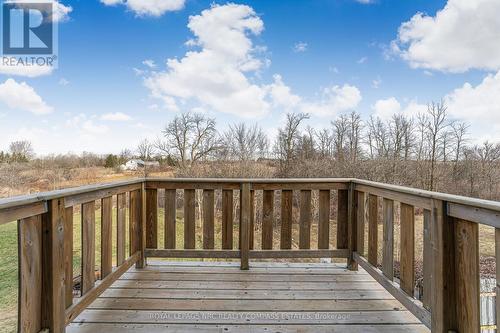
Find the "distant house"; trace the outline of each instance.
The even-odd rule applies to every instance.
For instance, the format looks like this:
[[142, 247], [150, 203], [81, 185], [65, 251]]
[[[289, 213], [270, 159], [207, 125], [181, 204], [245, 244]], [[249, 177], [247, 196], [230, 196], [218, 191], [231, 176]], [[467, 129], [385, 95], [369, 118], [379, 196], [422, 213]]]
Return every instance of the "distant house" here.
[[149, 167], [154, 168], [161, 166], [160, 165], [158, 161], [145, 161], [138, 159], [133, 159], [128, 161], [120, 167], [123, 170], [135, 171], [141, 169], [145, 167]]

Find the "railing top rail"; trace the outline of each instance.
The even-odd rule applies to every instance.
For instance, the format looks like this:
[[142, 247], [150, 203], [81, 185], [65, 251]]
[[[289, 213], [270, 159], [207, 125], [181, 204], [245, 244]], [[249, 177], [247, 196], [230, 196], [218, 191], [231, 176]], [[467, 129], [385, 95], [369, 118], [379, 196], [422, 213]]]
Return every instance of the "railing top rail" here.
[[15, 207], [21, 206], [52, 199], [60, 197], [65, 197], [124, 186], [140, 183], [144, 181], [160, 182], [183, 183], [243, 183], [266, 184], [278, 184], [282, 183], [295, 184], [334, 183], [352, 183], [410, 195], [422, 198], [434, 199], [446, 201], [500, 212], [500, 202], [473, 198], [462, 196], [424, 190], [408, 187], [352, 178], [167, 178], [149, 177], [99, 184], [95, 184], [59, 190], [28, 195], [0, 199], [0, 210]]
[[359, 179], [351, 179], [356, 184], [364, 185], [395, 192], [407, 194], [423, 198], [434, 199], [470, 206], [474, 207], [487, 209], [500, 212], [500, 202], [480, 199], [463, 196], [430, 191], [414, 188], [371, 181]]
[[0, 199], [0, 210], [9, 208], [22, 206], [62, 197], [66, 197], [90, 192], [103, 190], [140, 183], [144, 181], [144, 178], [137, 178], [135, 179], [105, 183], [101, 183], [75, 187], [59, 190], [45, 192], [41, 192], [28, 195], [17, 196]]

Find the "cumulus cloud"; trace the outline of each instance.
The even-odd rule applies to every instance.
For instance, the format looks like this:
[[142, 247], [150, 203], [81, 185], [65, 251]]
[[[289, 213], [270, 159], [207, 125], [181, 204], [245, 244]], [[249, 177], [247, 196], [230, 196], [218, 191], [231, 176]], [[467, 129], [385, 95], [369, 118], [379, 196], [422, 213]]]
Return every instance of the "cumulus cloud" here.
[[96, 123], [95, 120], [96, 116], [89, 116], [85, 114], [81, 113], [77, 115], [70, 118], [66, 121], [66, 126], [73, 129], [77, 130], [79, 135], [87, 136], [91, 135], [108, 133], [109, 127], [105, 125]]
[[139, 16], [150, 16], [157, 17], [161, 16], [167, 12], [173, 11], [177, 11], [183, 9], [185, 4], [185, 0], [118, 0], [101, 0], [101, 3], [108, 6], [123, 5], [125, 6]]
[[2, 61], [0, 64], [0, 74], [12, 76], [12, 75], [16, 76], [31, 77], [29, 78], [42, 76], [51, 74], [53, 71], [53, 66], [40, 66], [36, 65], [32, 66], [19, 66], [15, 65], [13, 66], [7, 65]]
[[9, 108], [26, 111], [39, 115], [47, 114], [52, 112], [53, 108], [47, 105], [34, 89], [25, 82], [18, 83], [15, 79], [10, 78], [0, 85], [0, 101], [6, 104]]
[[481, 83], [476, 86], [466, 83], [461, 87], [454, 90], [445, 96], [444, 100], [449, 112], [453, 117], [464, 120], [471, 124], [471, 128], [481, 130], [475, 136], [497, 141], [500, 139], [498, 134], [500, 130], [500, 71], [494, 75], [492, 74], [486, 76]]
[[389, 98], [377, 100], [371, 107], [373, 111], [373, 115], [382, 119], [387, 120], [391, 118], [396, 114], [401, 114], [405, 115], [409, 117], [414, 117], [427, 111], [427, 105], [419, 103], [415, 100], [412, 100], [403, 107], [399, 101], [394, 97], [389, 97]]
[[199, 107], [205, 110], [232, 114], [246, 118], [262, 117], [267, 114], [274, 108], [291, 112], [296, 111], [308, 112], [320, 116], [328, 116], [355, 108], [361, 99], [361, 93], [356, 87], [348, 85], [330, 87], [322, 91], [320, 102], [307, 102], [299, 96], [293, 93], [291, 88], [286, 85], [281, 75], [275, 74], [271, 83], [258, 83], [260, 71], [268, 65], [267, 59], [262, 59], [261, 55], [265, 47], [254, 45], [252, 37], [260, 34], [264, 28], [264, 23], [250, 6], [236, 4], [218, 5], [214, 4], [209, 9], [202, 11], [200, 15], [190, 17], [188, 27], [194, 35], [186, 45], [195, 49], [188, 51], [181, 59], [171, 58], [166, 61], [166, 70], [147, 72], [144, 81], [145, 86], [149, 89], [152, 97], [163, 101], [163, 107], [171, 111]]
[[392, 44], [393, 51], [397, 53], [413, 67], [436, 70], [447, 72], [464, 72], [470, 69], [500, 70], [500, 21], [497, 16], [500, 11], [500, 0], [449, 0], [444, 8], [437, 12], [435, 16], [431, 16], [421, 13], [415, 14], [411, 19], [400, 26], [397, 39]]
[[124, 113], [120, 112], [116, 112], [114, 113], [109, 113], [103, 114], [100, 118], [101, 120], [110, 121], [128, 121], [132, 120], [132, 117]]
[[266, 89], [250, 81], [246, 75], [249, 72], [254, 72], [262, 67], [263, 62], [255, 57], [253, 45], [249, 35], [259, 35], [263, 29], [263, 23], [251, 7], [244, 5], [228, 4], [226, 5], [215, 5], [198, 15], [190, 17], [188, 26], [195, 37], [192, 44], [202, 49], [198, 51], [188, 51], [182, 59], [168, 59], [166, 71], [154, 73], [145, 79], [145, 85], [151, 90], [152, 96], [163, 99], [168, 108], [174, 110], [178, 109], [178, 101], [193, 100], [216, 111], [234, 114], [245, 117], [261, 116], [267, 113], [269, 109], [269, 104], [266, 100]]
[[351, 85], [346, 84], [342, 86], [335, 85], [331, 87], [325, 88], [322, 93], [321, 101], [309, 103], [304, 103], [301, 108], [303, 112], [309, 113], [318, 116], [335, 116], [336, 114], [348, 111], [353, 111], [359, 104], [362, 98], [360, 90], [356, 87]]

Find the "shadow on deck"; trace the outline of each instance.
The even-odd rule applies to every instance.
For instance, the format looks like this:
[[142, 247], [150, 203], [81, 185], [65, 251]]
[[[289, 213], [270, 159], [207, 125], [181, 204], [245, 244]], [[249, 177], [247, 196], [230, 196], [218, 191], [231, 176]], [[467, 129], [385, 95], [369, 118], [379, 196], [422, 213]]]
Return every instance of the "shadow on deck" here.
[[208, 332], [430, 332], [427, 328], [369, 275], [362, 268], [358, 272], [350, 271], [339, 265], [331, 264], [252, 263], [249, 271], [241, 271], [238, 263], [194, 262], [168, 262], [154, 261], [143, 269], [132, 268], [119, 279], [74, 320], [67, 328], [67, 332], [81, 333], [86, 332]]

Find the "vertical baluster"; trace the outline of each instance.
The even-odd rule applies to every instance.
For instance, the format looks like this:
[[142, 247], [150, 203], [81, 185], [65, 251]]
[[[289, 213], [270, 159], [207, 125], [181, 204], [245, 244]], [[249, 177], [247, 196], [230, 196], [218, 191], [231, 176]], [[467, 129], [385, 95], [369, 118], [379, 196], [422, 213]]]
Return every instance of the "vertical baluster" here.
[[337, 249], [348, 249], [348, 190], [338, 190], [337, 203]]
[[250, 183], [245, 183], [241, 185], [240, 196], [240, 240], [241, 262], [241, 270], [249, 270], [249, 251], [250, 229], [250, 215], [251, 211], [250, 202], [251, 198], [250, 189]]
[[480, 293], [479, 250], [479, 229], [477, 223], [459, 219], [453, 219], [455, 224], [455, 261], [457, 297], [457, 319], [459, 332], [480, 333]]
[[81, 219], [82, 227], [81, 225], [82, 237], [81, 236], [82, 243], [82, 251], [81, 288], [82, 295], [86, 294], [90, 290], [94, 287], [95, 283], [95, 201], [82, 204], [81, 213], [82, 217]]
[[281, 228], [280, 249], [291, 249], [292, 245], [292, 241], [291, 237], [292, 233], [292, 210], [293, 190], [282, 190], [281, 195]]
[[[142, 238], [141, 225], [142, 213], [141, 209], [142, 199], [142, 195], [141, 190], [135, 190], [130, 192], [129, 197], [129, 228], [130, 250], [130, 255], [132, 255], [139, 251], [141, 253], [142, 245]], [[140, 259], [136, 264], [136, 268], [141, 268], [144, 264], [143, 259]]]
[[233, 190], [223, 190], [222, 193], [222, 249], [233, 249]]
[[347, 264], [349, 270], [358, 271], [358, 263], [354, 260], [353, 253], [358, 251], [357, 234], [357, 216], [358, 212], [357, 201], [357, 192], [353, 189], [355, 188], [353, 183], [350, 183], [348, 193], [348, 240], [349, 258]]
[[164, 238], [165, 249], [176, 249], [176, 189], [166, 189], [165, 192], [164, 217], [164, 227], [165, 231]]
[[250, 224], [249, 245], [249, 249], [252, 250], [254, 249], [254, 244], [255, 224], [255, 191], [251, 189], [250, 194]]
[[126, 193], [121, 193], [117, 195], [117, 237], [116, 244], [117, 266], [119, 266], [123, 263], [125, 259], [126, 245]]
[[366, 218], [365, 193], [363, 192], [356, 191], [356, 196], [355, 200], [357, 201], [357, 212], [356, 216], [357, 220], [356, 222], [357, 240], [356, 244], [357, 246], [357, 252], [362, 256], [364, 256], [365, 242], [365, 222]]
[[382, 266], [382, 270], [385, 276], [391, 280], [393, 280], [394, 272], [393, 266], [394, 246], [393, 244], [394, 240], [394, 228], [393, 224], [394, 216], [394, 201], [383, 197], [383, 243]]
[[195, 249], [195, 189], [185, 189], [184, 192], [184, 249]]
[[203, 249], [214, 249], [214, 190], [203, 190]]
[[318, 249], [329, 249], [329, 240], [330, 208], [330, 190], [319, 190], [319, 210], [318, 233]]
[[401, 289], [411, 296], [413, 296], [414, 288], [414, 246], [415, 242], [414, 237], [414, 207], [401, 202], [400, 223], [400, 275], [400, 281]]
[[432, 260], [432, 254], [431, 231], [431, 214], [430, 210], [425, 209], [423, 213], [424, 232], [423, 237], [424, 237], [423, 242], [423, 295], [422, 302], [424, 307], [428, 310], [430, 310], [431, 298], [431, 291], [432, 293], [431, 284]]
[[273, 234], [274, 212], [274, 190], [263, 190], [263, 200], [262, 235], [262, 249], [273, 249]]
[[65, 298], [66, 308], [72, 305], [73, 299], [73, 207], [69, 207], [65, 209], [64, 242], [64, 254], [65, 276]]
[[158, 249], [158, 214], [157, 210], [158, 208], [157, 189], [147, 189], [146, 192], [146, 248]]
[[112, 197], [108, 197], [101, 200], [101, 279], [105, 278], [108, 275], [112, 272]]
[[300, 206], [299, 231], [299, 249], [310, 249], [310, 233], [312, 216], [311, 207], [311, 190], [301, 190]]
[[371, 265], [377, 266], [378, 254], [378, 203], [377, 196], [369, 194], [368, 199], [369, 212], [368, 229], [368, 260]]

